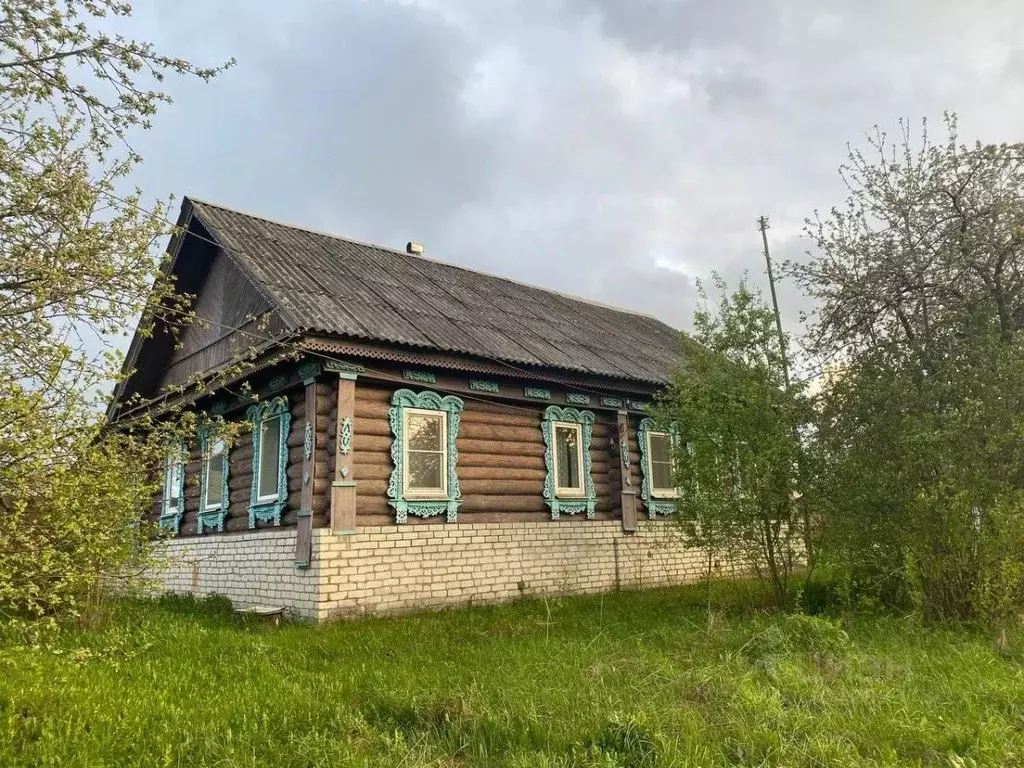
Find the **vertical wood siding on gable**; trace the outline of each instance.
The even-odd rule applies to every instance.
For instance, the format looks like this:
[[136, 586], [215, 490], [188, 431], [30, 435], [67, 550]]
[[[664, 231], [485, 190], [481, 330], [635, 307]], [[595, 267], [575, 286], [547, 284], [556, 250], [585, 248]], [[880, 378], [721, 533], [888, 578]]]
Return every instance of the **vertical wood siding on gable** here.
[[257, 317], [271, 309], [270, 305], [223, 252], [217, 251], [205, 282], [199, 291], [193, 308], [197, 318], [182, 331], [179, 348], [175, 351], [161, 382], [162, 386], [183, 384], [196, 372], [208, 370], [228, 360], [241, 349], [259, 344], [263, 336], [271, 335], [277, 330], [276, 326], [261, 328]]
[[[282, 519], [282, 528], [296, 526], [301, 502], [305, 437], [305, 407], [304, 388], [298, 387], [284, 393], [288, 399], [292, 420], [287, 441], [289, 455], [287, 472], [288, 496]], [[251, 498], [252, 468], [252, 434], [246, 431], [236, 439], [229, 452], [229, 505], [225, 519], [225, 532], [249, 531], [248, 510]], [[186, 467], [185, 506], [179, 536], [195, 536], [197, 515], [199, 508], [201, 459], [197, 441], [190, 442], [190, 456]], [[326, 461], [322, 460], [316, 469], [312, 500], [313, 528], [328, 525], [327, 509], [330, 481]], [[317, 383], [316, 407], [318, 416], [316, 442], [318, 456], [323, 456], [327, 448], [330, 410], [330, 384]], [[160, 511], [161, 497], [157, 495], [149, 519], [155, 520]], [[241, 420], [245, 418], [244, 412], [229, 415], [230, 420]], [[257, 522], [257, 529], [275, 528], [271, 523]], [[218, 532], [203, 532], [203, 536], [217, 536]]]
[[[466, 398], [457, 445], [458, 453], [457, 473], [462, 491], [462, 502], [458, 517], [460, 523], [551, 520], [543, 497], [545, 477], [544, 445], [541, 427], [544, 405], [533, 407], [521, 404], [511, 405]], [[384, 385], [359, 379], [355, 391], [354, 447], [356, 459], [353, 469], [356, 491], [357, 524], [361, 526], [394, 524], [394, 511], [388, 504], [387, 485], [392, 470], [391, 449], [392, 435], [388, 418], [391, 396], [399, 386]], [[611, 451], [611, 437], [616, 434], [615, 414], [596, 410], [597, 421], [594, 426], [591, 450], [592, 471], [597, 502], [596, 519], [617, 519], [621, 518], [619, 451]], [[637, 489], [639, 481], [635, 423], [631, 417], [631, 467]], [[422, 519], [410, 517], [408, 525], [443, 524], [443, 517]]]

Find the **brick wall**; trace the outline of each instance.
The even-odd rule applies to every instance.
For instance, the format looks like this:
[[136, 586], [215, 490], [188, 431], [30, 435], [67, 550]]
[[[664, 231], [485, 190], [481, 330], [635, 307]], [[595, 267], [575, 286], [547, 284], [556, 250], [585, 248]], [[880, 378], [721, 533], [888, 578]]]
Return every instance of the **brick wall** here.
[[320, 621], [360, 613], [392, 613], [422, 608], [506, 601], [520, 596], [595, 592], [688, 582], [700, 579], [706, 567], [706, 551], [687, 547], [676, 525], [642, 521], [639, 533], [625, 536], [618, 521], [573, 520], [558, 522], [384, 526], [360, 529], [354, 535], [335, 535], [319, 530], [315, 546], [321, 581], [317, 610]]
[[600, 592], [681, 583], [701, 578], [707, 565], [705, 550], [687, 547], [677, 527], [670, 523], [642, 521], [637, 534], [624, 535], [619, 522], [574, 519], [558, 522], [397, 525], [362, 527], [353, 535], [335, 535], [325, 528], [315, 529], [313, 564], [303, 571], [294, 567], [295, 530], [270, 530], [173, 540], [164, 544], [167, 561], [161, 572], [154, 574], [157, 589], [183, 594], [223, 594], [239, 605], [285, 606], [293, 616], [321, 621], [367, 613], [397, 613], [424, 608], [502, 602], [522, 596]]
[[315, 569], [300, 570], [293, 567], [296, 532], [293, 528], [206, 536], [171, 540], [160, 545], [165, 556], [162, 569], [151, 574], [156, 590], [201, 596], [213, 593], [224, 595], [240, 606], [265, 605], [286, 607], [291, 615], [311, 619], [317, 618], [317, 574]]

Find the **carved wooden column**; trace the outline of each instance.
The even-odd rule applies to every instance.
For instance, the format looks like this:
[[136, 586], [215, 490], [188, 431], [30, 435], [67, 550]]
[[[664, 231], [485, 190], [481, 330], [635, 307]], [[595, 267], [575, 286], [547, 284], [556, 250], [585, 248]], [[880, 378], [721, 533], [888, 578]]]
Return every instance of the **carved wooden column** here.
[[297, 524], [297, 532], [294, 565], [299, 568], [308, 568], [312, 558], [312, 512], [315, 477], [317, 421], [316, 394], [316, 377], [320, 370], [319, 363], [308, 362], [299, 366], [299, 374], [305, 386], [304, 446], [302, 484]]
[[618, 442], [620, 466], [621, 490], [622, 528], [624, 532], [637, 532], [637, 510], [636, 489], [632, 483], [628, 412], [620, 409], [617, 414]]
[[356, 373], [344, 370], [337, 370], [338, 376], [337, 415], [335, 449], [334, 476], [332, 482], [330, 507], [331, 531], [336, 534], [351, 534], [356, 532], [356, 484], [352, 478], [354, 459], [353, 439]]

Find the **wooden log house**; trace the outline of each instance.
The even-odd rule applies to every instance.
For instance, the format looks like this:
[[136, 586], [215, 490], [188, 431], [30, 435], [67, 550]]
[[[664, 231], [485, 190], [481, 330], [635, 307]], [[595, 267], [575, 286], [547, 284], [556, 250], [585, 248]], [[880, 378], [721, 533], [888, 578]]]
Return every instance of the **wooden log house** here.
[[[388, 612], [553, 592], [591, 591], [682, 581], [695, 576], [704, 555], [687, 547], [667, 521], [675, 507], [669, 455], [674, 433], [657, 429], [644, 410], [680, 361], [681, 334], [651, 317], [465, 269], [428, 258], [282, 224], [186, 197], [167, 266], [179, 292], [192, 295], [197, 319], [176, 342], [166, 327], [135, 336], [125, 365], [131, 372], [114, 396], [108, 413], [113, 420], [132, 418], [131, 399], [142, 396], [156, 409], [184, 405], [215, 419], [244, 422], [247, 428], [230, 444], [210, 433], [169, 449], [152, 518], [169, 531], [167, 567], [157, 575], [169, 591], [225, 594], [243, 605], [280, 605], [301, 616], [317, 620], [370, 611]], [[243, 356], [252, 358], [233, 381], [213, 392], [196, 384]]]

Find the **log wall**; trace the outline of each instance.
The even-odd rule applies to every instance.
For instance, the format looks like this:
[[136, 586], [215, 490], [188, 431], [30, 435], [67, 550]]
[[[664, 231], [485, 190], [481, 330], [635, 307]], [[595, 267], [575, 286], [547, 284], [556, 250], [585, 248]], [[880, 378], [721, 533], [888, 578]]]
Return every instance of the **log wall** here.
[[[543, 495], [546, 474], [542, 428], [543, 412], [547, 404], [484, 402], [466, 397], [456, 444], [458, 452], [457, 472], [462, 493], [459, 523], [477, 523], [551, 520]], [[388, 417], [393, 392], [402, 385], [389, 385], [360, 379], [356, 385], [353, 447], [355, 458], [352, 477], [356, 482], [357, 525], [366, 526], [393, 524], [394, 512], [388, 504], [387, 486], [393, 466], [391, 456], [392, 433]], [[621, 475], [618, 451], [611, 448], [611, 438], [617, 434], [615, 412], [597, 410], [590, 453], [596, 498], [596, 519], [620, 520]], [[631, 471], [638, 490], [640, 480], [635, 417], [630, 418]], [[408, 524], [440, 524], [444, 516], [421, 519], [410, 515]]]
[[[245, 430], [234, 440], [229, 452], [228, 481], [229, 501], [224, 528], [225, 532], [237, 532], [249, 530], [248, 510], [250, 505], [253, 476], [253, 448], [251, 431]], [[305, 436], [306, 407], [304, 389], [294, 388], [282, 394], [287, 397], [292, 418], [287, 440], [288, 460], [286, 471], [288, 495], [282, 517], [282, 527], [294, 526], [297, 522], [301, 499]], [[326, 458], [328, 441], [331, 384], [321, 381], [317, 386], [316, 408], [318, 412], [315, 456], [318, 463], [312, 497], [313, 527], [328, 525], [327, 500], [330, 484]], [[195, 536], [201, 489], [200, 479], [201, 457], [198, 440], [190, 442], [190, 455], [185, 470], [185, 507], [179, 530], [180, 537]], [[155, 498], [150, 519], [155, 521], [161, 512], [162, 492]], [[245, 421], [244, 411], [227, 417], [230, 421]], [[257, 529], [273, 528], [273, 523], [257, 522]], [[207, 531], [204, 536], [218, 534]]]
[[[456, 444], [458, 452], [457, 472], [462, 493], [459, 521], [469, 523], [550, 521], [550, 512], [542, 495], [546, 476], [542, 422], [546, 403], [489, 401], [475, 397], [466, 397]], [[352, 478], [356, 484], [356, 526], [393, 525], [395, 511], [388, 505], [387, 486], [392, 470], [391, 450], [392, 436], [388, 415], [393, 392], [404, 385], [359, 378], [355, 388]], [[337, 438], [337, 378], [325, 372], [316, 386], [317, 427], [312, 507], [314, 528], [329, 526], [331, 480], [335, 477], [335, 445]], [[615, 412], [591, 408], [596, 415], [590, 454], [598, 520], [621, 520], [621, 467], [618, 451], [612, 449], [612, 439], [617, 433]], [[224, 532], [246, 532], [252, 480], [252, 435], [246, 430], [236, 439], [229, 452], [229, 503]], [[293, 417], [288, 438], [289, 460], [286, 472], [289, 491], [281, 526], [296, 526], [301, 502], [306, 401], [303, 388], [293, 387], [286, 392]], [[195, 536], [199, 505], [201, 460], [197, 441], [193, 441], [186, 469], [185, 508], [179, 536]], [[629, 414], [630, 478], [639, 498], [641, 484], [640, 459], [637, 440], [638, 415]], [[442, 524], [443, 516], [422, 519], [410, 515], [408, 525]], [[159, 516], [161, 500], [158, 494], [153, 504], [151, 520]], [[244, 421], [244, 412], [227, 417]], [[260, 521], [258, 529], [274, 526]]]

